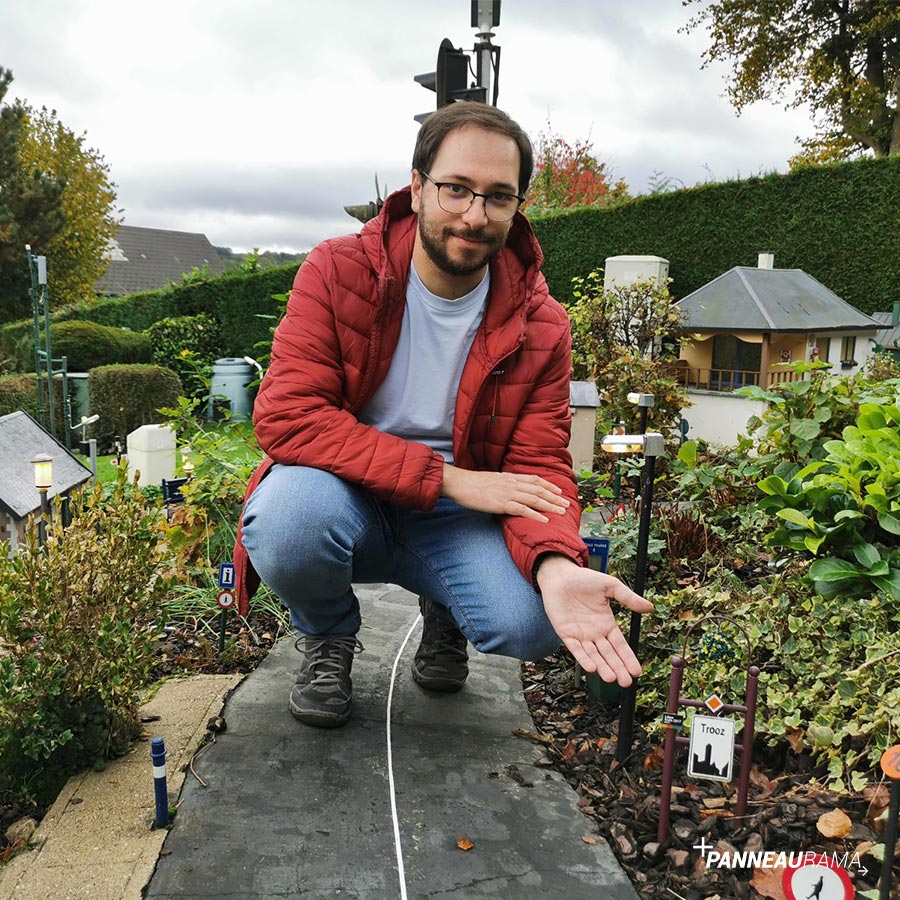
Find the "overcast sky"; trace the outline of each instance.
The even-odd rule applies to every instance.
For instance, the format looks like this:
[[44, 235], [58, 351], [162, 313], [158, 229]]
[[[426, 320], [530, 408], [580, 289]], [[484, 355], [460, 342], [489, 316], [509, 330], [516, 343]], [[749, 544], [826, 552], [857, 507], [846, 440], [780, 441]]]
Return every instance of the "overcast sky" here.
[[[143, 4], [108, 0], [0, 0], [0, 64], [15, 73], [10, 95], [57, 110], [62, 121], [103, 154], [109, 164], [126, 224], [205, 233], [216, 246], [304, 251], [323, 238], [359, 229], [342, 207], [374, 199], [374, 176], [391, 191], [408, 183], [412, 149], [418, 127], [412, 116], [433, 109], [435, 95], [414, 82], [413, 75], [433, 70], [441, 38], [470, 50], [475, 41], [468, 0], [252, 0], [159, 0]], [[690, 15], [679, 0], [570, 0], [502, 0], [500, 25], [493, 31], [501, 52], [499, 103], [536, 139], [547, 126], [567, 140], [591, 139], [596, 155], [640, 194], [656, 171], [684, 185], [787, 169], [786, 160], [796, 152], [795, 135], [807, 136], [812, 130], [806, 114], [760, 103], [738, 118], [724, 96], [724, 68], [700, 69], [706, 35], [678, 33]]]

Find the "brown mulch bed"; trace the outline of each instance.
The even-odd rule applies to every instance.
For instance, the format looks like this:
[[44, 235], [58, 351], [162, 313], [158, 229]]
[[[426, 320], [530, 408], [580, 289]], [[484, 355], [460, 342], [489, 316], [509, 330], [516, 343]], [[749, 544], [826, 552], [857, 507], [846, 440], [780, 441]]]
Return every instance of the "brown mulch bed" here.
[[[638, 724], [635, 728], [635, 750], [620, 765], [616, 760], [618, 705], [595, 703], [576, 679], [572, 659], [563, 652], [541, 662], [524, 664], [525, 695], [536, 727], [535, 733], [520, 735], [544, 748], [539, 764], [557, 769], [578, 792], [578, 805], [607, 841], [641, 897], [656, 900], [666, 898], [740, 900], [783, 900], [781, 873], [771, 869], [747, 870], [707, 867], [696, 846], [703, 838], [719, 852], [752, 851], [798, 852], [809, 850], [851, 859], [857, 852], [867, 873], [853, 865], [845, 866], [858, 892], [876, 886], [882, 865], [866, 852], [882, 838], [885, 820], [875, 821], [888, 804], [888, 790], [873, 772], [872, 786], [859, 795], [837, 795], [823, 789], [817, 781], [825, 773], [815, 768], [808, 757], [755, 745], [747, 816], [740, 822], [732, 816], [738, 784], [688, 779], [682, 750], [676, 762], [671, 802], [670, 837], [664, 844], [657, 843], [663, 760], [662, 739], [649, 737]], [[849, 831], [843, 839], [826, 839], [816, 826], [823, 815], [840, 809], [849, 819]], [[900, 866], [895, 866], [891, 899], [900, 898]]]

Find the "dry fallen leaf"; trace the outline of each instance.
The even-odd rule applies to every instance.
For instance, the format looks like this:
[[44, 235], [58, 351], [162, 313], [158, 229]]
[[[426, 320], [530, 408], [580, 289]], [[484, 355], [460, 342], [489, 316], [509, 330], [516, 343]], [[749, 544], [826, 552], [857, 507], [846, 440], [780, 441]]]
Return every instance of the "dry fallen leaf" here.
[[798, 728], [789, 726], [786, 730], [786, 738], [792, 749], [795, 753], [799, 753], [802, 751], [804, 744], [804, 732]]
[[474, 843], [466, 838], [459, 838], [457, 841], [458, 848], [464, 851], [469, 851], [474, 847]]
[[775, 868], [755, 868], [753, 876], [750, 881], [750, 885], [754, 888], [761, 897], [770, 898], [770, 900], [787, 900], [782, 886], [784, 867]]
[[817, 830], [826, 838], [837, 838], [842, 839], [848, 835], [852, 827], [852, 823], [849, 817], [841, 810], [837, 809], [821, 815], [818, 819], [816, 823]]
[[596, 845], [598, 841], [592, 837], [586, 836], [582, 836], [582, 840], [585, 844], [592, 845]]
[[867, 786], [863, 791], [863, 796], [869, 803], [866, 813], [866, 820], [871, 825], [889, 805], [889, 791], [886, 785], [880, 784], [876, 786]]
[[519, 728], [515, 728], [512, 733], [517, 736], [525, 737], [531, 740], [547, 745], [554, 744], [554, 737], [550, 735], [542, 734], [530, 730]]

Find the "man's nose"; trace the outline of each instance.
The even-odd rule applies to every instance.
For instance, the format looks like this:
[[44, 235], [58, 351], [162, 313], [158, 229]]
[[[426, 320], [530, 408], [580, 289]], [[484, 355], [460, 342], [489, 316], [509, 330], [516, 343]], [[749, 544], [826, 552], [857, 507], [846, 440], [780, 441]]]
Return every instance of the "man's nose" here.
[[467, 211], [461, 216], [468, 226], [473, 229], [483, 227], [490, 221], [486, 214], [486, 198], [475, 196]]

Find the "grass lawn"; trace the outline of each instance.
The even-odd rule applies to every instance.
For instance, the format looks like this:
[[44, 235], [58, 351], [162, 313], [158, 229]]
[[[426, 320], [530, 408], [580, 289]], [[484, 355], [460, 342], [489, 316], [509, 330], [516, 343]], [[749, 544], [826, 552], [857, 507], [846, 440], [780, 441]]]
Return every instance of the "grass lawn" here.
[[[225, 457], [238, 464], [250, 461], [259, 453], [254, 442], [252, 422], [239, 422], [229, 425], [224, 420], [213, 423], [202, 423], [202, 431], [214, 438], [221, 438], [225, 440], [220, 451]], [[114, 482], [117, 476], [116, 454], [97, 456], [97, 478], [101, 485]], [[184, 460], [181, 446], [178, 447], [176, 458], [176, 471], [173, 477], [179, 477], [183, 475], [182, 467]], [[89, 465], [88, 457], [81, 457], [85, 465]]]

